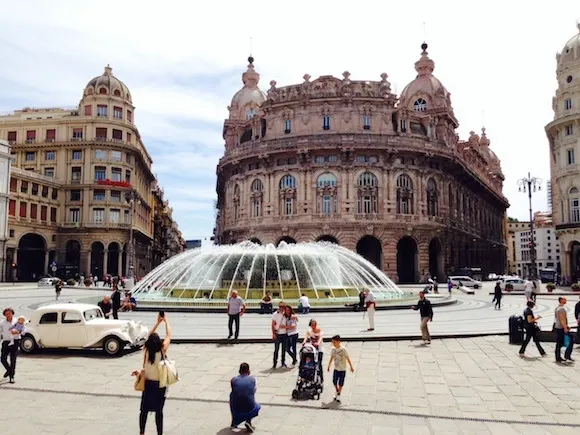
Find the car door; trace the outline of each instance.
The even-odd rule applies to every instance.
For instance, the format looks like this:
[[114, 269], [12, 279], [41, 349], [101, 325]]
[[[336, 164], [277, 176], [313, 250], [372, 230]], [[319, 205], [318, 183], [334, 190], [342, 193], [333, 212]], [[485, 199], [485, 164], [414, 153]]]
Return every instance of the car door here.
[[59, 327], [59, 342], [62, 347], [83, 347], [87, 342], [87, 338], [85, 322], [81, 312], [74, 310], [61, 312], [61, 317]]
[[524, 291], [525, 289], [525, 287], [526, 281], [520, 279], [515, 282], [514, 287], [515, 290], [519, 290]]
[[58, 342], [58, 322], [59, 312], [44, 312], [41, 316], [39, 320], [38, 325], [36, 325], [37, 337], [35, 337], [41, 346], [46, 347], [59, 347]]

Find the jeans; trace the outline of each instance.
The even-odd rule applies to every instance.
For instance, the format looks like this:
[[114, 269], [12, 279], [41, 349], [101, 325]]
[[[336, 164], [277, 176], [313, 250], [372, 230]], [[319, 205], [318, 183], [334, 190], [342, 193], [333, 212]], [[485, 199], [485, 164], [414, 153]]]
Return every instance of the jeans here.
[[273, 306], [272, 304], [260, 303], [260, 314], [264, 314], [264, 313], [268, 314], [272, 314], [273, 310]]
[[228, 323], [229, 334], [228, 338], [230, 338], [234, 335], [233, 330], [233, 325], [235, 322], [235, 339], [238, 339], [239, 333], [240, 318], [240, 314], [235, 314], [233, 315], [229, 314], [229, 318]]
[[[556, 361], [562, 361], [561, 353], [561, 349], [564, 345], [565, 337], [568, 334], [562, 329], [556, 328], [556, 340], [555, 355]], [[574, 341], [572, 336], [568, 333], [570, 336], [570, 345], [566, 348], [564, 358], [566, 359], [570, 359], [572, 354], [573, 346]]]
[[[18, 350], [20, 345], [20, 339], [15, 339], [13, 345], [9, 346], [10, 341], [3, 341], [1, 347], [1, 353], [0, 360], [10, 378], [14, 378], [15, 374], [17, 355]], [[10, 360], [10, 363], [7, 361]]]
[[298, 334], [292, 334], [287, 336], [287, 342], [286, 346], [288, 354], [289, 354], [292, 359], [294, 366], [297, 362], [297, 346]]
[[287, 346], [287, 335], [285, 334], [279, 334], [276, 336], [275, 345], [273, 359], [273, 364], [276, 365], [278, 360], [279, 353], [281, 348], [282, 353], [281, 358], [281, 362], [284, 366], [285, 362], [285, 358]]
[[301, 309], [303, 315], [304, 314], [308, 314], [310, 311], [310, 307], [304, 307], [303, 305]]
[[532, 338], [537, 347], [539, 354], [544, 356], [545, 352], [541, 345], [539, 341], [538, 334], [538, 329], [534, 326], [529, 327], [525, 327], [526, 335], [525, 339], [519, 351], [519, 353], [523, 355], [525, 352], [526, 348]]

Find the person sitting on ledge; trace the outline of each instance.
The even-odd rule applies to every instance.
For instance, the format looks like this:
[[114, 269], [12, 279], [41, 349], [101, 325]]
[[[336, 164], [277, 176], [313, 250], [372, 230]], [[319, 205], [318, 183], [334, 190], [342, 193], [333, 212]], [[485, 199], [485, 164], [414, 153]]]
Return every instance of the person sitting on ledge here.
[[121, 311], [133, 311], [135, 308], [137, 304], [136, 298], [133, 297], [131, 292], [126, 291], [128, 292], [125, 292], [125, 296], [122, 303]]
[[248, 432], [253, 433], [255, 428], [252, 424], [252, 419], [258, 416], [261, 406], [255, 401], [256, 383], [256, 379], [250, 375], [250, 368], [248, 363], [241, 363], [239, 370], [239, 376], [232, 378], [231, 383], [232, 390], [230, 394], [230, 407], [232, 418], [231, 428], [233, 429], [243, 422]]
[[260, 314], [272, 314], [273, 312], [273, 301], [269, 291], [266, 291], [265, 295], [261, 301], [260, 302]]

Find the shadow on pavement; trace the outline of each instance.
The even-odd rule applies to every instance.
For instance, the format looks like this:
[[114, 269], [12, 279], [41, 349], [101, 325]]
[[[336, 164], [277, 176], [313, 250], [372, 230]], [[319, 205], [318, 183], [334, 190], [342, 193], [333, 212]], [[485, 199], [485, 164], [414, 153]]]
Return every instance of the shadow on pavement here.
[[116, 356], [107, 356], [102, 349], [45, 349], [39, 350], [31, 354], [19, 352], [19, 358], [42, 359], [61, 359], [74, 356], [77, 357], [81, 357], [103, 359], [107, 359], [118, 358], [132, 355], [135, 353], [140, 351], [142, 349], [137, 348], [127, 349]]

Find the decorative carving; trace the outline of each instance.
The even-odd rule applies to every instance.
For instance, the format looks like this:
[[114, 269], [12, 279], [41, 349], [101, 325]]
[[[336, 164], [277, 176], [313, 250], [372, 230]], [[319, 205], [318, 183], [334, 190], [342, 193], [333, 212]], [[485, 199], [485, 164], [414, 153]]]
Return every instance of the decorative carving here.
[[379, 76], [381, 77], [381, 81], [379, 85], [379, 96], [384, 98], [385, 97], [389, 96], [391, 92], [391, 85], [387, 80], [388, 76], [387, 73], [383, 73]]
[[273, 80], [271, 81], [270, 82], [270, 87], [267, 93], [268, 98], [272, 100], [273, 101], [277, 101], [278, 97], [278, 92], [276, 88], [277, 81]]

